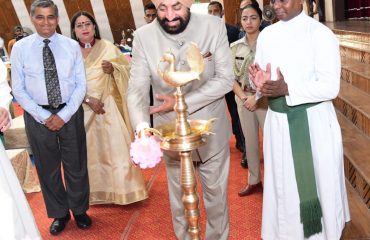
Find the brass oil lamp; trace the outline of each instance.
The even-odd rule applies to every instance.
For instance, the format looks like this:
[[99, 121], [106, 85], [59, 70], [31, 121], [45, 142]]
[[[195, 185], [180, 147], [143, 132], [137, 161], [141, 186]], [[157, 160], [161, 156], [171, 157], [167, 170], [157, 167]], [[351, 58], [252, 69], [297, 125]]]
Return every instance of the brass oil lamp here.
[[182, 188], [183, 194], [182, 200], [185, 208], [185, 215], [189, 224], [188, 231], [191, 239], [200, 239], [199, 216], [200, 216], [199, 205], [199, 197], [196, 188], [196, 181], [191, 153], [193, 151], [206, 143], [204, 136], [210, 134], [212, 124], [215, 119], [205, 120], [187, 120], [187, 105], [185, 101], [185, 97], [180, 88], [193, 80], [199, 79], [199, 75], [204, 71], [204, 62], [199, 50], [195, 44], [191, 43], [187, 53], [187, 60], [191, 70], [186, 72], [175, 70], [175, 56], [170, 52], [165, 52], [162, 58], [161, 62], [168, 62], [169, 68], [162, 72], [158, 66], [158, 71], [163, 80], [170, 86], [176, 87], [176, 91], [174, 94], [176, 102], [174, 108], [176, 115], [176, 121], [161, 125], [155, 128], [161, 133], [161, 149], [178, 152], [180, 157], [181, 164], [181, 170], [180, 183]]

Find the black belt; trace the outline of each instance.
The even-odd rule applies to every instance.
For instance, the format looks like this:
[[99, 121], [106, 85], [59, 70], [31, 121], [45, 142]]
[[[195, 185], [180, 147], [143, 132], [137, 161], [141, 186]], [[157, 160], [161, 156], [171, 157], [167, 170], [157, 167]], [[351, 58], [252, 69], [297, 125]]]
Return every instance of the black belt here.
[[63, 103], [61, 104], [56, 107], [50, 106], [52, 105], [40, 105], [43, 109], [50, 110], [59, 110], [63, 108], [65, 105], [66, 107], [66, 103]]

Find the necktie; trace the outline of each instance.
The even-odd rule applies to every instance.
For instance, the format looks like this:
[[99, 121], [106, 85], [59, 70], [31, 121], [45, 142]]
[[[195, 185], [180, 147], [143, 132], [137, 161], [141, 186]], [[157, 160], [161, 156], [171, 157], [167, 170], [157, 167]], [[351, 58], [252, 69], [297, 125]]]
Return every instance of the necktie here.
[[43, 57], [44, 71], [46, 87], [47, 92], [48, 102], [52, 107], [57, 108], [62, 102], [60, 87], [58, 77], [57, 70], [54, 57], [52, 52], [49, 46], [47, 45], [51, 42], [50, 41], [49, 39], [44, 39], [43, 41], [45, 44], [43, 48]]

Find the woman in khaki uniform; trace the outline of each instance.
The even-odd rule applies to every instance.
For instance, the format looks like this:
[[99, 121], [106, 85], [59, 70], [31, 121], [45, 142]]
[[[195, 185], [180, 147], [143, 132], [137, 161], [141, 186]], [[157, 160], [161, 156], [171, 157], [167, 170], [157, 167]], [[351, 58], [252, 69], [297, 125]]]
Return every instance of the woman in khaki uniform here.
[[246, 150], [246, 154], [248, 161], [249, 172], [248, 177], [248, 182], [244, 188], [238, 193], [240, 197], [246, 196], [258, 191], [262, 191], [262, 186], [260, 174], [259, 138], [259, 127], [263, 128], [265, 118], [267, 109], [267, 99], [262, 98], [257, 101], [255, 97], [255, 90], [250, 86], [248, 75], [248, 66], [254, 61], [257, 39], [260, 32], [260, 26], [262, 18], [262, 13], [258, 5], [254, 4], [250, 4], [241, 9], [241, 23], [243, 28], [246, 33], [246, 36], [239, 40], [231, 44], [233, 67], [236, 79], [232, 90], [235, 92], [237, 105], [243, 132], [245, 138]]

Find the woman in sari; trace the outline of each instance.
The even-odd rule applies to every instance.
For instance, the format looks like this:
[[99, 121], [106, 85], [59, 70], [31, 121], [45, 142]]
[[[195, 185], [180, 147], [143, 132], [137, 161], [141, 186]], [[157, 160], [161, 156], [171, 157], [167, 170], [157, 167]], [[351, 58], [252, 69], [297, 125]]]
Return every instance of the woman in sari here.
[[129, 150], [133, 135], [127, 109], [125, 98], [129, 76], [128, 62], [116, 46], [109, 42], [100, 38], [98, 25], [92, 15], [83, 11], [79, 11], [72, 17], [71, 28], [72, 38], [79, 42], [84, 59], [86, 72], [87, 86], [87, 93], [83, 105], [87, 140], [88, 166], [90, 189], [90, 204], [118, 204], [123, 205], [147, 199], [148, 195], [142, 175], [140, 170], [131, 164]]

